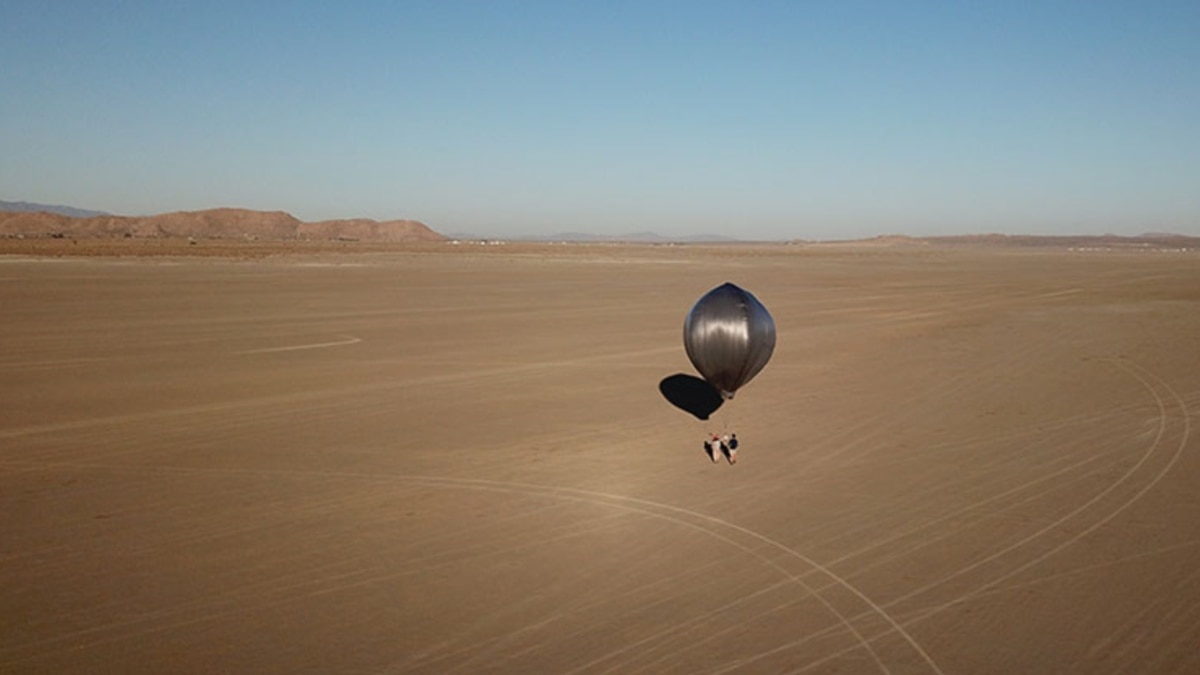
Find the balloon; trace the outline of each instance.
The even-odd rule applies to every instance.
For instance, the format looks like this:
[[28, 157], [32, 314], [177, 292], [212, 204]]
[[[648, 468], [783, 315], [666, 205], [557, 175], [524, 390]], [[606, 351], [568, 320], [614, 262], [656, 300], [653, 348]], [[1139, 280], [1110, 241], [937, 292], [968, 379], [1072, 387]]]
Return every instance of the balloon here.
[[775, 323], [766, 308], [750, 293], [730, 282], [710, 291], [698, 300], [687, 315], [684, 325], [684, 342], [687, 355], [700, 374], [726, 398], [732, 398], [735, 392], [760, 372], [772, 355], [776, 340]]

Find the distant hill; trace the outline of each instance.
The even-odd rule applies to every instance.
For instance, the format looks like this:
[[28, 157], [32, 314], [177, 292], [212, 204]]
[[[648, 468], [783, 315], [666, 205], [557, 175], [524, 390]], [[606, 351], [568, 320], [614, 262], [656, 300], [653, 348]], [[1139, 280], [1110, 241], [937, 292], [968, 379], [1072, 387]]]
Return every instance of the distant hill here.
[[520, 235], [508, 237], [486, 236], [460, 232], [450, 234], [454, 239], [473, 240], [504, 240], [524, 242], [536, 242], [605, 243], [681, 243], [734, 242], [739, 240], [718, 235], [701, 235], [667, 236], [651, 232], [643, 232], [612, 235], [578, 232], [566, 232], [544, 235]]
[[[0, 237], [100, 239], [111, 238], [174, 238], [283, 241], [357, 241], [383, 243], [432, 242], [450, 239], [415, 220], [338, 219], [306, 223], [283, 211], [262, 211], [234, 208], [222, 208], [144, 216], [122, 216], [67, 206], [0, 201]], [[810, 245], [927, 246], [1049, 247], [1087, 249], [1146, 250], [1186, 249], [1200, 251], [1200, 237], [1155, 232], [1134, 236], [1104, 235], [1026, 235], [988, 234], [918, 237], [887, 235], [857, 240], [793, 241], [785, 243]], [[573, 232], [505, 238], [455, 234], [455, 239], [509, 239], [513, 241], [650, 244], [671, 243], [735, 243], [739, 239], [715, 235], [665, 236], [650, 232], [609, 235]]]
[[730, 242], [735, 240], [731, 238], [717, 235], [690, 235], [673, 237], [661, 235], [653, 232], [639, 232], [614, 235], [569, 232], [552, 235], [521, 237], [525, 240], [547, 241], [588, 242], [648, 243], [693, 242]]
[[1134, 236], [1128, 236], [1108, 234], [1096, 235], [1024, 235], [992, 234], [924, 237], [920, 241], [946, 245], [975, 245], [1023, 247], [1094, 248], [1126, 249], [1173, 248], [1200, 248], [1200, 238], [1182, 235], [1162, 233], [1151, 233]]
[[1107, 234], [1097, 235], [1018, 235], [987, 234], [951, 235], [916, 237], [901, 235], [886, 235], [854, 240], [830, 240], [814, 241], [794, 240], [790, 243], [808, 245], [914, 247], [934, 245], [948, 247], [1060, 248], [1086, 250], [1143, 250], [1200, 249], [1200, 237], [1165, 233], [1150, 233], [1133, 236]]
[[417, 221], [407, 220], [377, 221], [366, 219], [303, 222], [282, 211], [260, 211], [231, 208], [219, 208], [200, 211], [170, 213], [151, 216], [116, 216], [104, 214], [87, 217], [76, 217], [48, 211], [0, 211], [0, 237], [141, 238], [235, 239], [284, 241], [291, 240], [337, 240], [393, 243], [427, 241], [444, 241], [445, 237]]
[[103, 211], [91, 210], [61, 205], [51, 205], [20, 201], [16, 202], [11, 202], [0, 200], [0, 212], [44, 212], [81, 218], [112, 215]]

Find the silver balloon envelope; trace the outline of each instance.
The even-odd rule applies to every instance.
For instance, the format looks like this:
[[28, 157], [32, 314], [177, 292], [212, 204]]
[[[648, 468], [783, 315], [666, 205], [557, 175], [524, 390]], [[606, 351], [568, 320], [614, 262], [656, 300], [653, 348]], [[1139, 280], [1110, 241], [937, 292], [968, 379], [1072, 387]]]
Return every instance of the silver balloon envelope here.
[[726, 398], [732, 398], [735, 392], [759, 373], [769, 360], [775, 347], [776, 335], [774, 320], [764, 306], [749, 292], [731, 283], [726, 283], [710, 291], [698, 300], [687, 315], [684, 325], [684, 342], [687, 355], [699, 373]]

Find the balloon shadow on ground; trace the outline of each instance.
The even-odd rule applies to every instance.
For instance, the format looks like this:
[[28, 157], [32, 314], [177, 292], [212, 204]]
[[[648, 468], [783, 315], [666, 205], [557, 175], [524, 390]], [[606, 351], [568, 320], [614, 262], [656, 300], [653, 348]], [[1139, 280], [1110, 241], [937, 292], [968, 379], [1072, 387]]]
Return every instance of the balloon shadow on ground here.
[[659, 384], [659, 389], [666, 400], [676, 407], [689, 413], [701, 420], [707, 420], [725, 401], [716, 388], [703, 379], [681, 373], [665, 377]]

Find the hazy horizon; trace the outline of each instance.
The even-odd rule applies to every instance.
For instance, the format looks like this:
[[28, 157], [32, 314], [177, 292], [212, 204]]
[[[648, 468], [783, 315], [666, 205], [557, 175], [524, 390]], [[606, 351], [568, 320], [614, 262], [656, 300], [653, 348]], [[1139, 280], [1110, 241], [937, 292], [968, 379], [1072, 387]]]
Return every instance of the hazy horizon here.
[[137, 3], [116, 8], [61, 2], [17, 2], [0, 21], [0, 61], [3, 67], [0, 184], [3, 198], [139, 215], [227, 206], [286, 211], [305, 221], [358, 217], [420, 220], [439, 232], [469, 232], [497, 238], [557, 233], [711, 235], [757, 239], [840, 239], [892, 234], [1138, 234], [1158, 231], [1200, 236], [1200, 40], [1200, 5], [1189, 3], [1043, 3], [1027, 7], [852, 2], [818, 6], [805, 3], [360, 3], [348, 8], [312, 3], [210, 3], [184, 7]]

